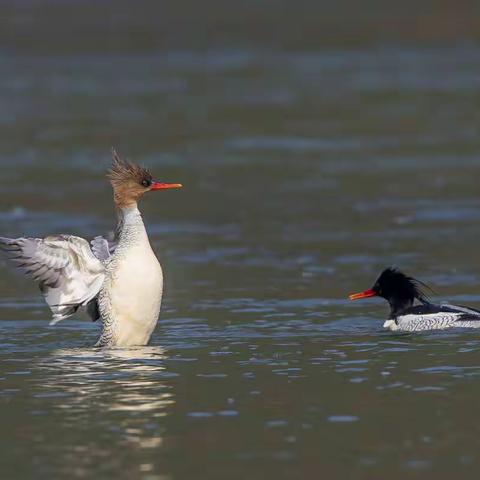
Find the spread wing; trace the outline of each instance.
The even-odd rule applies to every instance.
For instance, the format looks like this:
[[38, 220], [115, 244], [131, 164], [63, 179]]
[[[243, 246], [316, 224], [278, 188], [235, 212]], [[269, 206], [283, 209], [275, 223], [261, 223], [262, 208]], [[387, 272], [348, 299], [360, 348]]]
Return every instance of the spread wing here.
[[92, 251], [95, 256], [103, 263], [107, 262], [113, 254], [117, 246], [119, 234], [118, 233], [118, 226], [117, 228], [117, 232], [110, 232], [103, 236], [97, 236], [90, 242]]
[[74, 314], [79, 307], [85, 305], [97, 295], [103, 283], [105, 274], [103, 263], [93, 254], [88, 242], [80, 237], [68, 235], [60, 235], [43, 238], [24, 238], [10, 239], [0, 237], [0, 247], [21, 270], [38, 282], [42, 293], [53, 314], [52, 325]]
[[109, 243], [107, 239], [101, 236], [96, 236], [90, 243], [91, 249], [96, 258], [100, 260], [103, 263], [107, 262], [110, 258], [111, 254], [109, 246]]

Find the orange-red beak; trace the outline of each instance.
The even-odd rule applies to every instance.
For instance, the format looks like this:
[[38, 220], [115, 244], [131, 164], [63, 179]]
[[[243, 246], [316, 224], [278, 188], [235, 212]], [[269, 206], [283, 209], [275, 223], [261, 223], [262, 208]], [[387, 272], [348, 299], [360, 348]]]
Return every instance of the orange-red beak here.
[[150, 189], [151, 190], [171, 189], [177, 188], [181, 188], [183, 184], [177, 183], [166, 183], [156, 182], [152, 182]]
[[370, 297], [377, 296], [377, 294], [373, 289], [369, 289], [365, 291], [364, 292], [352, 294], [349, 296], [350, 300], [356, 300]]

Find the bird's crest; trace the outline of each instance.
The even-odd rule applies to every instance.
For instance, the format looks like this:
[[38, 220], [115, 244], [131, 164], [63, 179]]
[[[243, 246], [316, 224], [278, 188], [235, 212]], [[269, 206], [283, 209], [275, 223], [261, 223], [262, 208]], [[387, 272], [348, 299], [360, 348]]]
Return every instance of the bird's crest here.
[[434, 293], [430, 287], [421, 281], [407, 275], [395, 267], [387, 267], [381, 274], [375, 283], [384, 289], [384, 290], [392, 288], [395, 292], [409, 294], [423, 303], [429, 303], [429, 294], [426, 292]]
[[107, 174], [113, 188], [115, 202], [118, 208], [122, 208], [134, 206], [145, 192], [149, 190], [152, 184], [152, 176], [149, 171], [145, 168], [126, 160], [121, 159], [114, 148], [112, 148], [112, 164], [110, 169]]
[[107, 176], [113, 187], [133, 181], [138, 184], [144, 186], [149, 185], [152, 181], [152, 176], [149, 171], [145, 168], [126, 160], [121, 159], [114, 148], [112, 148], [112, 164]]

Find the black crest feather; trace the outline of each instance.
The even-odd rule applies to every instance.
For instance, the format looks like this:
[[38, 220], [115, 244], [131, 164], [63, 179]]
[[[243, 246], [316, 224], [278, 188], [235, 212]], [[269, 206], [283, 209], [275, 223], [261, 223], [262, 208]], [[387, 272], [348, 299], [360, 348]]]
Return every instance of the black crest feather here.
[[432, 289], [423, 282], [407, 275], [397, 268], [395, 267], [388, 267], [381, 273], [376, 282], [374, 289], [379, 288], [384, 297], [390, 293], [399, 295], [404, 294], [405, 298], [409, 296], [418, 300], [423, 303], [429, 303], [429, 293], [434, 293]]

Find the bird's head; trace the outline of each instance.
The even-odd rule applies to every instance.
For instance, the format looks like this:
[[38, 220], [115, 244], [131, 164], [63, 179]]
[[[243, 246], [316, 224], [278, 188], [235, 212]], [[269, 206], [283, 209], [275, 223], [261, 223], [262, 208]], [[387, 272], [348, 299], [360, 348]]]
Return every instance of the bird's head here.
[[183, 186], [178, 183], [164, 183], [153, 180], [151, 173], [145, 168], [126, 160], [122, 160], [114, 149], [112, 149], [112, 165], [107, 175], [113, 189], [115, 202], [118, 208], [126, 208], [135, 206], [139, 199], [146, 193], [150, 191], [179, 188]]
[[420, 281], [408, 276], [396, 268], [389, 267], [382, 272], [372, 287], [362, 292], [353, 294], [348, 297], [353, 300], [377, 296], [387, 300], [392, 308], [392, 312], [396, 314], [413, 305], [415, 298], [423, 303], [428, 303], [428, 297], [423, 287], [429, 288]]

